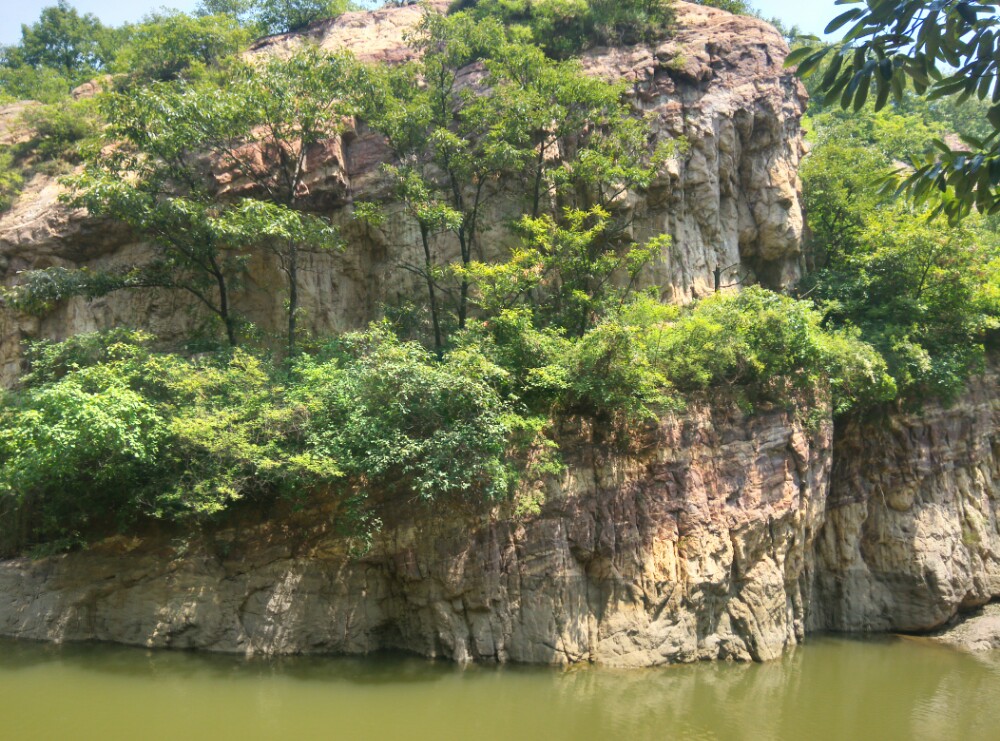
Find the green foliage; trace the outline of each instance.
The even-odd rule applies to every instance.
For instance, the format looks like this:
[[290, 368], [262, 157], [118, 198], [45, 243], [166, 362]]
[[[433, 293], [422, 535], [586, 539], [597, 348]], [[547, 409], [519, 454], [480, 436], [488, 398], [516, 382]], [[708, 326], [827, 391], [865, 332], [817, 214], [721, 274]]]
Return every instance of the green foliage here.
[[986, 115], [991, 126], [988, 137], [977, 137], [967, 130], [964, 147], [956, 148], [940, 138], [934, 141], [938, 151], [913, 160], [913, 169], [902, 176], [898, 192], [907, 192], [921, 204], [931, 204], [936, 213], [945, 213], [953, 223], [976, 209], [983, 213], [1000, 213], [1000, 140], [995, 135], [1000, 126], [1000, 34], [996, 33], [1000, 20], [995, 4], [963, 1], [939, 2], [935, 0], [875, 0], [844, 11], [827, 26], [827, 33], [847, 27], [842, 42], [821, 47], [805, 46], [789, 55], [786, 64], [797, 65], [800, 76], [820, 75], [817, 90], [826, 99], [859, 112], [872, 97], [876, 111], [884, 108], [891, 98], [901, 103], [910, 84], [918, 95], [960, 104], [974, 98], [991, 101]]
[[807, 302], [797, 301], [754, 286], [736, 294], [717, 294], [700, 302], [658, 337], [654, 344], [657, 363], [662, 363], [671, 382], [681, 391], [706, 390], [715, 386], [736, 385], [750, 390], [754, 396], [775, 401], [786, 397], [792, 389], [807, 390], [828, 385], [833, 395], [834, 408], [838, 413], [892, 399], [897, 389], [881, 357], [852, 332], [827, 332], [822, 327], [823, 316]]
[[479, 0], [474, 3], [461, 1], [454, 3], [453, 10], [466, 10], [478, 19], [497, 19], [511, 28], [512, 35], [519, 40], [540, 45], [549, 56], [567, 59], [592, 46], [602, 44], [632, 44], [652, 41], [664, 37], [670, 30], [673, 20], [672, 4], [668, 0], [538, 0]]
[[95, 16], [88, 14], [81, 15], [64, 0], [58, 0], [56, 5], [43, 8], [38, 21], [31, 25], [21, 25], [21, 43], [6, 54], [5, 66], [15, 67], [50, 68], [58, 71], [76, 85], [83, 81], [105, 65], [109, 58], [107, 31]]
[[[547, 319], [579, 335], [601, 311], [629, 293], [641, 267], [665, 247], [665, 238], [634, 246], [625, 239], [619, 201], [631, 189], [644, 189], [679, 145], [653, 148], [647, 122], [637, 118], [624, 99], [624, 87], [586, 75], [577, 61], [558, 62], [546, 57], [538, 47], [512, 39], [495, 18], [458, 13], [445, 17], [428, 14], [412, 42], [422, 54], [422, 62], [371, 76], [377, 94], [363, 96], [364, 117], [386, 136], [401, 166], [388, 168], [396, 195], [419, 227], [424, 250], [424, 264], [407, 266], [426, 281], [436, 348], [440, 355], [446, 343], [443, 329], [453, 317], [458, 330], [467, 326], [470, 300], [489, 313], [513, 307], [531, 292], [548, 307]], [[486, 266], [472, 260], [483, 231], [483, 203], [503, 190], [524, 194], [526, 218], [516, 227], [525, 244], [515, 249], [509, 261]], [[449, 266], [442, 265], [430, 237], [444, 233], [454, 234], [459, 259]], [[458, 84], [461, 70], [479, 61], [488, 73], [475, 93]], [[619, 293], [614, 281], [622, 279], [626, 287]], [[362, 210], [370, 222], [371, 205]]]
[[547, 214], [537, 218], [523, 217], [519, 223], [524, 245], [514, 249], [508, 261], [494, 264], [471, 263], [467, 270], [470, 280], [478, 288], [482, 307], [490, 313], [509, 309], [533, 295], [538, 318], [549, 324], [563, 328], [575, 336], [583, 336], [596, 319], [621, 307], [635, 285], [641, 270], [670, 244], [669, 235], [661, 235], [642, 245], [614, 238], [614, 225], [608, 212], [596, 205], [587, 212], [568, 208], [560, 224]]
[[149, 351], [146, 335], [119, 330], [105, 335], [83, 335], [62, 343], [45, 343], [29, 348], [31, 371], [23, 379], [23, 389], [6, 395], [0, 404], [0, 498], [13, 503], [30, 526], [22, 536], [27, 541], [85, 537], [115, 527], [127, 527], [143, 516], [179, 520], [213, 515], [244, 496], [284, 491], [290, 484], [315, 486], [340, 476], [333, 463], [315, 464], [299, 455], [296, 411], [278, 406], [280, 390], [259, 360], [240, 352], [223, 358], [194, 361]]
[[10, 207], [19, 193], [24, 182], [24, 176], [21, 170], [15, 166], [12, 154], [8, 151], [0, 150], [0, 213]]
[[756, 13], [752, 5], [744, 0], [692, 0], [696, 4], [720, 9], [734, 14], [745, 15], [755, 15]]
[[902, 394], [912, 397], [935, 395], [947, 398], [961, 390], [968, 375], [981, 365], [987, 338], [1000, 317], [991, 298], [997, 286], [991, 268], [1000, 245], [993, 225], [973, 214], [960, 226], [949, 225], [943, 218], [896, 201], [878, 185], [894, 169], [898, 160], [919, 150], [931, 133], [941, 132], [946, 124], [916, 105], [906, 113], [887, 108], [877, 113], [868, 108], [852, 115], [822, 110], [810, 120], [815, 145], [802, 167], [805, 197], [813, 234], [813, 270], [800, 288], [823, 308], [831, 326], [854, 327], [883, 354]]
[[291, 398], [309, 411], [310, 431], [306, 437], [309, 452], [316, 457], [337, 459], [345, 473], [382, 492], [430, 500], [451, 494], [496, 498], [509, 494], [513, 477], [504, 458], [513, 426], [505, 404], [481, 372], [483, 360], [472, 361], [468, 354], [448, 355], [440, 362], [417, 343], [399, 341], [385, 326], [376, 326], [368, 332], [343, 336], [327, 350], [331, 361], [302, 360], [295, 368], [297, 383]]
[[147, 518], [181, 521], [218, 515], [244, 497], [303, 496], [332, 487], [360, 521], [371, 519], [366, 499], [375, 489], [391, 500], [414, 496], [426, 501], [448, 496], [495, 499], [509, 495], [516, 476], [506, 454], [526, 426], [480, 372], [489, 362], [468, 351], [438, 361], [417, 344], [400, 342], [382, 326], [343, 337], [328, 348], [326, 359], [300, 359], [286, 385], [260, 360], [241, 351], [195, 360], [150, 351], [148, 335], [121, 330], [101, 335], [82, 335], [61, 343], [42, 343], [29, 348], [30, 370], [19, 389], [0, 398], [0, 500], [27, 525], [20, 545], [59, 538], [75, 541]]
[[189, 77], [196, 76], [203, 70], [217, 66], [222, 60], [241, 51], [250, 42], [250, 33], [229, 15], [211, 15], [192, 17], [182, 13], [172, 12], [149, 17], [141, 24], [131, 29], [127, 43], [117, 52], [113, 67], [114, 71], [128, 74], [138, 82], [173, 80], [182, 76]]
[[36, 69], [28, 66], [13, 67], [0, 65], [0, 104], [24, 100], [33, 100], [48, 104], [58, 103], [68, 98], [72, 83], [57, 70], [45, 67]]
[[17, 122], [28, 137], [8, 146], [0, 145], [0, 211], [9, 208], [20, 192], [23, 185], [35, 171], [44, 171], [51, 175], [60, 173], [95, 149], [99, 140], [99, 117], [94, 100], [74, 100], [64, 97], [49, 105], [33, 105], [25, 107]]
[[298, 30], [317, 20], [335, 17], [346, 11], [349, 4], [346, 0], [260, 0], [255, 4], [254, 19], [264, 34], [278, 34]]
[[72, 100], [67, 99], [51, 105], [30, 107], [25, 110], [23, 117], [25, 123], [33, 133], [32, 139], [20, 148], [23, 158], [27, 153], [23, 150], [30, 150], [31, 154], [44, 160], [60, 159], [69, 162], [78, 162], [92, 149], [98, 145], [98, 135], [100, 130], [99, 117], [96, 103], [94, 99]]

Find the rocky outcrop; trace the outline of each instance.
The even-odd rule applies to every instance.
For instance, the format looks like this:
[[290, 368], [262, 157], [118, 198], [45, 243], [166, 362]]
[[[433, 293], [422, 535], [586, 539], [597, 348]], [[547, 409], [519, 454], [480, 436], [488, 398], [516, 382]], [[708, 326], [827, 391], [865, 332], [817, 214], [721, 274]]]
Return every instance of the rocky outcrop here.
[[[656, 286], [665, 300], [683, 302], [712, 291], [714, 269], [725, 268], [723, 283], [755, 279], [776, 287], [797, 278], [803, 224], [797, 170], [803, 147], [799, 126], [805, 98], [800, 84], [781, 66], [788, 49], [777, 31], [761, 21], [679, 2], [677, 33], [661, 45], [593, 49], [582, 60], [592, 74], [631, 82], [629, 94], [638, 112], [649, 116], [658, 141], [684, 137], [690, 146], [684, 155], [665, 164], [660, 177], [644, 192], [629, 194], [626, 204], [635, 240], [668, 232], [674, 244], [655, 259], [642, 277], [644, 286]], [[299, 294], [304, 328], [326, 333], [364, 326], [385, 308], [418, 295], [417, 279], [401, 266], [422, 263], [417, 228], [400, 214], [392, 214], [380, 228], [362, 226], [352, 218], [352, 202], [369, 199], [385, 186], [378, 167], [388, 155], [380, 139], [358, 122], [342, 139], [331, 142], [312, 158], [309, 186], [317, 208], [339, 224], [348, 247], [342, 253], [303, 254]], [[0, 215], [0, 284], [13, 285], [21, 271], [54, 266], [104, 268], [140, 261], [149, 248], [121, 229], [60, 204], [60, 187], [54, 178], [40, 175], [30, 182], [13, 209]], [[70, 299], [42, 320], [0, 313], [0, 382], [10, 382], [17, 372], [21, 340], [39, 337], [57, 338], [116, 325], [143, 326], [169, 343], [188, 336], [209, 318], [182, 293], [145, 292], [119, 293], [93, 301]], [[328, 49], [347, 48], [366, 61], [397, 63], [412, 54], [402, 37], [420, 18], [422, 7], [410, 6], [353, 14], [312, 25], [305, 33], [270, 38], [259, 43], [253, 53], [280, 54], [306, 39]], [[277, 263], [262, 253], [251, 260], [234, 308], [264, 333], [280, 333], [284, 319], [285, 282]], [[512, 236], [500, 227], [523, 208], [511, 194], [493, 200], [483, 222], [496, 226], [482, 241], [496, 254], [477, 255], [488, 260], [511, 245]], [[443, 236], [434, 247], [444, 255], [457, 248]]]
[[[620, 666], [642, 666], [707, 659], [769, 660], [815, 631], [933, 632], [1000, 595], [1000, 529], [998, 519], [1000, 378], [994, 372], [974, 382], [952, 407], [929, 402], [922, 411], [807, 429], [805, 407], [744, 412], [724, 405], [694, 407], [685, 415], [668, 417], [624, 451], [584, 427], [562, 436], [568, 471], [550, 486], [539, 512], [517, 515], [502, 507], [488, 512], [460, 503], [423, 510], [385, 511], [385, 525], [364, 556], [354, 553], [355, 542], [338, 534], [336, 513], [319, 504], [304, 513], [279, 512], [185, 538], [152, 535], [107, 540], [81, 552], [38, 560], [20, 559], [0, 563], [0, 635], [59, 641], [94, 639], [149, 646], [267, 654], [318, 652], [362, 653], [390, 647], [448, 659], [558, 663], [589, 661]], [[994, 605], [985, 613], [934, 640], [977, 650], [999, 644]]]
[[927, 631], [943, 625], [961, 612], [1000, 597], [1000, 525], [997, 512], [1000, 495], [1000, 393], [995, 373], [973, 382], [966, 393], [951, 407], [928, 402], [920, 412], [895, 414], [887, 418], [851, 423], [838, 430], [834, 445], [834, 465], [825, 523], [817, 538], [814, 591], [809, 623], [811, 628], [844, 631]]
[[[812, 630], [928, 632], [1000, 596], [1000, 446], [1000, 378], [995, 371], [975, 381], [953, 406], [928, 403], [920, 410], [806, 429], [800, 420], [817, 418], [803, 406], [746, 413], [721, 403], [667, 418], [624, 451], [585, 428], [563, 435], [568, 472], [551, 485], [539, 513], [517, 515], [501, 508], [486, 513], [461, 502], [429, 512], [386, 512], [384, 527], [363, 556], [338, 531], [335, 513], [319, 503], [305, 513], [286, 512], [183, 538], [160, 535], [110, 539], [81, 552], [38, 560], [0, 562], [0, 635], [61, 641], [95, 639], [158, 647], [199, 648], [238, 653], [367, 652], [390, 647], [455, 659], [642, 666], [703, 659], [772, 659]], [[709, 292], [717, 265], [776, 287], [796, 279], [802, 226], [796, 170], [801, 153], [802, 88], [780, 66], [787, 50], [774, 29], [757, 21], [679, 2], [679, 32], [662, 45], [591, 50], [583, 63], [592, 74], [631, 81], [630, 97], [661, 139], [685, 137], [690, 146], [649, 189], [626, 199], [636, 240], [670, 232], [675, 242], [641, 277], [667, 300], [682, 301]], [[323, 145], [312, 162], [308, 187], [320, 209], [341, 225], [348, 247], [342, 254], [306, 254], [300, 275], [305, 325], [324, 333], [360, 326], [410, 294], [412, 280], [401, 266], [414, 260], [418, 234], [407, 220], [391, 214], [380, 228], [361, 227], [351, 216], [352, 203], [378, 193], [385, 150], [379, 138], [356, 122], [342, 138]], [[147, 248], [125, 230], [60, 204], [60, 184], [41, 173], [29, 182], [12, 210], [0, 216], [0, 280], [10, 286], [23, 270], [55, 266], [111, 267], [141, 260]], [[150, 291], [66, 302], [42, 320], [0, 312], [0, 383], [16, 376], [20, 341], [26, 337], [54, 337], [119, 325], [142, 326], [167, 341], [189, 336], [204, 318], [179, 292]], [[258, 44], [253, 53], [280, 54], [307, 38], [330, 49], [347, 47], [369, 61], [399, 62], [411, 54], [401, 39], [423, 11], [411, 6], [346, 16]], [[278, 267], [259, 254], [249, 265], [236, 309], [265, 332], [281, 329], [284, 284]], [[991, 608], [950, 642], [997, 645]], [[0, 108], [0, 142], [16, 141], [18, 108]], [[516, 201], [497, 198], [486, 220], [498, 225], [518, 210]], [[501, 252], [510, 238], [497, 229], [486, 242]]]
[[389, 521], [366, 556], [355, 558], [323, 509], [227, 529], [183, 543], [163, 538], [115, 538], [82, 552], [36, 561], [24, 559], [0, 563], [0, 634], [57, 641], [95, 639], [142, 645], [248, 653], [363, 652], [392, 647], [452, 659], [560, 663], [591, 661], [627, 667], [706, 659], [773, 659], [804, 636], [808, 587], [804, 580], [812, 539], [822, 517], [830, 460], [830, 427], [808, 434], [789, 411], [777, 410], [747, 416], [736, 409], [701, 409], [665, 421], [632, 453], [593, 441], [585, 432], [564, 441], [570, 466], [537, 515], [519, 517], [439, 506], [434, 513], [397, 513], [398, 526]]
[[974, 653], [990, 652], [1000, 648], [1000, 604], [990, 604], [968, 616], [956, 625], [945, 630], [931, 637], [933, 641]]

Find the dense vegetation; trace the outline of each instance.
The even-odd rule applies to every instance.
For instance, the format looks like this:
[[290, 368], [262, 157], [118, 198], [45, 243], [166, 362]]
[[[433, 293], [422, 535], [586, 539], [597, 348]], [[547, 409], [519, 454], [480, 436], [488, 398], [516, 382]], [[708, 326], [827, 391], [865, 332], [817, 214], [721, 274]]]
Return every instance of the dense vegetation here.
[[[631, 109], [624, 86], [587, 77], [575, 55], [593, 44], [649, 42], [670, 33], [672, 10], [663, 0], [482, 2], [442, 17], [431, 13], [410, 40], [421, 60], [388, 69], [306, 47], [286, 58], [252, 63], [236, 55], [259, 33], [285, 30], [348, 7], [324, 2], [205, 0], [197, 15], [160, 14], [137, 26], [110, 30], [62, 3], [47, 10], [2, 57], [1, 94], [42, 101], [24, 114], [33, 137], [0, 153], [0, 192], [10, 201], [34, 169], [76, 173], [66, 180], [73, 203], [126, 224], [151, 245], [147, 261], [110, 271], [53, 268], [26, 274], [2, 296], [7, 309], [42, 316], [70, 296], [98, 297], [116, 291], [178, 290], [190, 294], [207, 318], [197, 335], [171, 351], [140, 331], [119, 330], [30, 345], [21, 384], [0, 396], [0, 550], [70, 547], [96, 535], [153, 519], [190, 525], [220, 516], [241, 500], [302, 502], [320, 496], [336, 504], [344, 532], [364, 536], [376, 529], [384, 506], [512, 501], [521, 513], [538, 506], [535, 496], [513, 496], [560, 470], [557, 428], [567, 418], [587, 418], [620, 446], [657, 416], [720, 390], [745, 407], [808, 398], [838, 414], [860, 413], [891, 401], [954, 394], [981, 363], [999, 311], [993, 223], [980, 217], [956, 227], [885, 195], [876, 181], [900, 160], [923, 153], [926, 140], [959, 126], [958, 115], [910, 97], [892, 109], [853, 117], [816, 106], [809, 124], [816, 145], [803, 170], [813, 231], [810, 273], [794, 298], [755, 287], [711, 296], [685, 308], [660, 304], [657, 292], [640, 290], [644, 268], [670, 246], [667, 234], [635, 243], [619, 205], [624, 193], [646, 189], [667, 161], [685, 155], [684, 140], [654, 146], [648, 123]], [[311, 151], [339, 133], [347, 116], [360, 116], [390, 146], [383, 200], [354, 204], [354, 217], [377, 230], [391, 209], [413, 222], [424, 259], [402, 267], [416, 277], [419, 291], [366, 330], [333, 338], [311, 336], [299, 327], [300, 255], [341, 248], [344, 239], [303, 185], [304, 161]], [[284, 272], [288, 326], [281, 337], [265, 337], [233, 308], [253, 255], [271, 254]], [[501, 259], [481, 261], [485, 203], [498, 194], [521, 199], [521, 217], [503, 226], [515, 247]], [[95, 98], [72, 100], [69, 87], [103, 73], [114, 75]], [[479, 62], [483, 75], [477, 96], [456, 85], [460, 71]], [[207, 161], [236, 175], [245, 185], [221, 195]], [[745, 13], [743, 2], [706, 3]]]

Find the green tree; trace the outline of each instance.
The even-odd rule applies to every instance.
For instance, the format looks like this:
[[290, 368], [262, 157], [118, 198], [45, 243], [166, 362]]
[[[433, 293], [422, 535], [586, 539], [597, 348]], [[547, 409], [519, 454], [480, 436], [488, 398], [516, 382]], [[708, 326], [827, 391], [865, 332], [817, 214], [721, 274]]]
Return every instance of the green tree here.
[[912, 171], [904, 176], [900, 187], [922, 203], [933, 197], [938, 211], [947, 214], [954, 221], [968, 214], [973, 207], [984, 213], [1000, 213], [1000, 123], [1000, 35], [997, 31], [1000, 21], [995, 4], [958, 0], [872, 0], [866, 3], [855, 0], [841, 4], [858, 5], [841, 13], [825, 29], [829, 33], [846, 28], [842, 42], [817, 48], [815, 44], [794, 51], [785, 62], [797, 66], [800, 76], [819, 75], [818, 91], [827, 99], [860, 112], [870, 97], [879, 111], [893, 98], [902, 103], [908, 86], [931, 99], [950, 99], [959, 105], [972, 98], [992, 101], [987, 116], [992, 128], [985, 139], [967, 132], [964, 147], [954, 148], [940, 138], [934, 141], [938, 151], [914, 160]]
[[[447, 17], [428, 14], [413, 42], [422, 53], [421, 63], [392, 70], [383, 85], [384, 94], [371, 98], [364, 117], [386, 136], [400, 165], [391, 171], [409, 184], [408, 211], [420, 222], [426, 259], [422, 274], [428, 279], [436, 346], [440, 349], [440, 323], [435, 310], [438, 279], [454, 273], [455, 316], [458, 329], [466, 327], [473, 280], [502, 280], [503, 269], [472, 268], [476, 256], [482, 254], [483, 206], [500, 191], [525, 198], [525, 209], [535, 220], [548, 214], [551, 229], [581, 230], [574, 243], [587, 245], [586, 263], [595, 270], [588, 285], [566, 281], [594, 298], [610, 279], [597, 265], [622, 265], [641, 252], [630, 247], [625, 220], [616, 216], [618, 204], [629, 189], [647, 186], [672, 147], [652, 148], [647, 123], [636, 117], [624, 99], [624, 87], [586, 75], [578, 63], [552, 61], [536, 46], [509, 39], [504, 28], [494, 19], [477, 20], [473, 14], [457, 13]], [[458, 260], [450, 270], [439, 270], [426, 236], [448, 228], [456, 237]], [[571, 325], [575, 333], [583, 332], [594, 317], [583, 305], [596, 306], [592, 301], [582, 303]], [[544, 248], [537, 244], [516, 253], [518, 259], [530, 255], [552, 266], [559, 260], [542, 256]], [[475, 63], [482, 64], [487, 74], [471, 86], [462, 78]], [[594, 230], [576, 214], [599, 214], [602, 228]], [[543, 283], [513, 291], [521, 301]], [[533, 273], [547, 269], [537, 264]], [[421, 193], [418, 204], [411, 195]]]
[[114, 71], [128, 74], [140, 82], [170, 80], [218, 65], [220, 61], [240, 51], [250, 41], [250, 34], [232, 17], [221, 14], [192, 17], [182, 13], [172, 12], [148, 16], [140, 25], [131, 29], [128, 40], [117, 54], [113, 66]]
[[36, 68], [47, 67], [58, 70], [69, 80], [78, 82], [105, 66], [109, 59], [108, 52], [103, 43], [106, 30], [97, 18], [91, 14], [81, 14], [64, 0], [58, 0], [56, 5], [47, 7], [42, 10], [38, 21], [30, 25], [21, 25], [21, 43], [10, 55], [8, 62], [10, 66], [24, 65]]
[[940, 131], [915, 114], [887, 108], [876, 113], [868, 105], [859, 112], [821, 111], [810, 118], [812, 149], [801, 170], [811, 229], [812, 270], [799, 288], [824, 310], [827, 323], [836, 327], [854, 327], [883, 354], [901, 392], [910, 396], [931, 394], [948, 397], [960, 390], [968, 374], [981, 364], [985, 343], [997, 321], [996, 304], [989, 298], [996, 275], [992, 272], [1000, 242], [989, 221], [974, 213], [957, 227], [926, 209], [896, 200], [878, 184], [896, 168], [899, 160], [920, 151], [929, 137]]
[[277, 34], [299, 30], [317, 20], [339, 16], [348, 9], [349, 4], [347, 0], [257, 0], [252, 16], [264, 34]]

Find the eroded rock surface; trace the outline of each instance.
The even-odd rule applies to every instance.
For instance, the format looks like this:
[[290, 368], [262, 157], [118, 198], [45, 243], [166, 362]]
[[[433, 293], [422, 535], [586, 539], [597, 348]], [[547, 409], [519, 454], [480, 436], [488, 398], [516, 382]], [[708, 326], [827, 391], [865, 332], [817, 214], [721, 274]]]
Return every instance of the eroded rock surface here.
[[933, 641], [974, 653], [982, 653], [1000, 649], [1000, 604], [993, 603], [971, 614], [956, 625], [932, 637]]
[[[778, 32], [759, 20], [678, 2], [678, 32], [669, 41], [656, 45], [591, 50], [583, 60], [590, 73], [631, 82], [630, 95], [638, 111], [649, 115], [658, 140], [685, 138], [690, 146], [683, 156], [665, 164], [660, 176], [647, 191], [630, 194], [622, 205], [632, 218], [632, 236], [639, 241], [665, 232], [674, 236], [673, 245], [653, 262], [642, 277], [644, 286], [657, 286], [664, 300], [684, 302], [713, 291], [713, 270], [724, 267], [724, 284], [756, 278], [771, 286], [785, 285], [797, 277], [803, 225], [797, 168], [803, 149], [800, 127], [805, 95], [799, 83], [781, 66], [788, 50]], [[299, 292], [305, 329], [327, 332], [356, 328], [377, 317], [383, 308], [420, 295], [417, 279], [402, 266], [422, 263], [417, 227], [401, 213], [391, 213], [381, 228], [364, 227], [352, 218], [352, 202], [374, 198], [386, 186], [379, 167], [389, 155], [379, 137], [358, 122], [344, 137], [320, 148], [310, 159], [307, 185], [315, 208], [341, 226], [348, 248], [341, 254], [304, 254]], [[120, 228], [69, 209], [57, 201], [61, 188], [53, 177], [37, 176], [11, 210], [0, 215], [0, 284], [13, 285], [21, 271], [54, 266], [104, 268], [139, 261], [150, 249]], [[21, 340], [35, 337], [61, 338], [76, 333], [122, 324], [149, 328], [168, 342], [188, 335], [208, 318], [183, 292], [122, 292], [90, 302], [80, 299], [67, 300], [43, 320], [0, 314], [0, 382], [10, 383], [17, 371]], [[306, 39], [328, 49], [347, 48], [366, 61], [395, 63], [411, 56], [403, 38], [424, 12], [417, 5], [344, 15], [309, 27], [304, 33], [269, 38], [259, 43], [253, 53], [280, 54]], [[284, 322], [285, 281], [277, 263], [264, 254], [251, 260], [242, 290], [234, 299], [235, 310], [264, 331], [279, 334]], [[511, 193], [492, 200], [483, 221], [494, 226], [481, 242], [494, 252], [476, 256], [490, 260], [512, 244], [512, 237], [500, 227], [525, 206]], [[444, 256], [458, 248], [443, 236], [434, 247]]]
[[814, 593], [810, 627], [846, 631], [927, 631], [943, 625], [961, 611], [984, 604], [1000, 594], [1000, 529], [997, 512], [1000, 489], [1000, 395], [995, 373], [971, 383], [968, 391], [951, 407], [929, 402], [921, 412], [850, 424], [837, 432], [826, 523], [817, 538]]
[[706, 659], [773, 659], [804, 636], [806, 584], [804, 567], [823, 509], [830, 462], [831, 431], [828, 426], [809, 436], [787, 411], [771, 411], [750, 418], [735, 409], [701, 410], [663, 422], [640, 451], [626, 454], [584, 438], [567, 441], [570, 467], [538, 515], [520, 518], [444, 510], [403, 518], [411, 524], [388, 525], [367, 555], [354, 559], [328, 517], [320, 512], [227, 530], [182, 546], [165, 538], [112, 539], [88, 551], [35, 561], [22, 559], [0, 563], [0, 635], [53, 640], [99, 639], [139, 645], [251, 653], [366, 652], [389, 647], [455, 659], [558, 663], [591, 661], [627, 667]]

